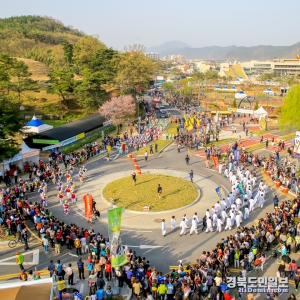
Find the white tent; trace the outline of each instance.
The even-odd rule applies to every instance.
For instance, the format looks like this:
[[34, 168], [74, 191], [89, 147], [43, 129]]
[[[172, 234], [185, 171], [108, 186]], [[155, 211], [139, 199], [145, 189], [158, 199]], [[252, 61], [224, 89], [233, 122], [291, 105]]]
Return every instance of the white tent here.
[[44, 123], [40, 120], [34, 115], [31, 121], [24, 126], [23, 128], [23, 132], [26, 133], [40, 133], [48, 130], [53, 128], [53, 126], [49, 125]]
[[246, 95], [241, 89], [239, 92], [235, 94], [235, 98], [236, 100], [240, 100], [246, 98], [247, 97], [247, 93]]
[[21, 151], [13, 157], [9, 159], [3, 161], [4, 166], [4, 170], [8, 169], [9, 170], [10, 169], [9, 164], [14, 163], [12, 164], [17, 165], [22, 172], [24, 171], [24, 166], [25, 162], [38, 164], [39, 160], [39, 150], [37, 149], [32, 149], [28, 147], [24, 141], [22, 141], [21, 147]]
[[35, 298], [41, 300], [53, 300], [54, 296], [53, 290], [54, 286], [53, 282], [53, 278], [44, 278], [39, 280], [25, 281], [8, 281], [0, 284], [0, 290], [1, 294], [6, 296], [2, 299], [11, 300], [29, 300]]
[[266, 118], [268, 115], [267, 111], [261, 106], [258, 110], [254, 111], [254, 115], [260, 119], [262, 118]]

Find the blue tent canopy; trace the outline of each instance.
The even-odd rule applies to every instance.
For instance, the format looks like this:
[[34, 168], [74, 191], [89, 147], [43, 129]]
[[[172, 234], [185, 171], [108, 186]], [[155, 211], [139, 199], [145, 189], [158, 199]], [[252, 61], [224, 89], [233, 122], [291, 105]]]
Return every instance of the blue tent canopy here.
[[34, 116], [30, 122], [25, 125], [27, 126], [38, 127], [44, 124], [43, 122]]
[[53, 128], [53, 126], [49, 125], [44, 123], [40, 120], [34, 115], [30, 122], [26, 124], [23, 128], [23, 132], [26, 133], [40, 133], [42, 132]]

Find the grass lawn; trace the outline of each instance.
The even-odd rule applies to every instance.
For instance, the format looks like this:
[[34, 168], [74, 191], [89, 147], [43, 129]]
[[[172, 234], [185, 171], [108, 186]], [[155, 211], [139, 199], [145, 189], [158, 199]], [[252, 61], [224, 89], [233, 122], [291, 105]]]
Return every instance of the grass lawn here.
[[180, 125], [177, 123], [171, 123], [166, 132], [166, 133], [170, 134], [174, 135], [173, 134], [177, 135], [177, 129]]
[[263, 135], [271, 132], [271, 130], [266, 130], [268, 131], [264, 130], [249, 130], [249, 133], [260, 135]]
[[55, 128], [60, 126], [67, 123], [66, 122], [65, 120], [42, 120], [44, 123], [52, 126]]
[[143, 155], [147, 149], [148, 153], [149, 155], [150, 153], [150, 145], [153, 145], [153, 151], [155, 154], [155, 145], [157, 142], [158, 146], [158, 151], [159, 151], [164, 147], [171, 143], [171, 140], [159, 140], [155, 141], [150, 142], [152, 143], [147, 144], [147, 146], [142, 148], [137, 151], [133, 152], [133, 155]]
[[[142, 175], [137, 175], [137, 179], [136, 186], [133, 185], [132, 177], [130, 176], [111, 182], [104, 188], [103, 195], [109, 202], [109, 199], [114, 198], [114, 205], [121, 206], [127, 209], [132, 210], [142, 211], [144, 206], [149, 206], [152, 212], [174, 209], [185, 206], [193, 202], [198, 197], [198, 191], [192, 183], [183, 179], [176, 177], [158, 174], [159, 175], [149, 174]], [[162, 196], [160, 200], [157, 194], [157, 189], [159, 183], [162, 188]]]
[[229, 139], [224, 139], [217, 141], [219, 142], [214, 141], [207, 144], [206, 146], [214, 145], [215, 146], [227, 144], [229, 144], [230, 140], [232, 143], [233, 144], [236, 140], [237, 142], [237, 138], [230, 138], [232, 139], [227, 138]]

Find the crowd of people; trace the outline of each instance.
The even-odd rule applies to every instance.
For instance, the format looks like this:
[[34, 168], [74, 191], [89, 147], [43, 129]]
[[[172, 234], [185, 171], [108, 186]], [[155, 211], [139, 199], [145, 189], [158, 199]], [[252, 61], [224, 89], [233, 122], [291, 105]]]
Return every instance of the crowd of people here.
[[[54, 277], [59, 291], [60, 299], [66, 298], [66, 279], [70, 287], [78, 281], [88, 277], [89, 299], [112, 299], [112, 279], [116, 279], [118, 287], [123, 287], [125, 282], [137, 299], [158, 300], [198, 300], [209, 295], [211, 300], [230, 300], [231, 296], [228, 287], [232, 274], [230, 270], [232, 266], [241, 270], [237, 278], [245, 278], [250, 270], [258, 268], [263, 271], [267, 260], [267, 251], [273, 251], [271, 256], [285, 256], [300, 249], [300, 223], [295, 222], [300, 210], [300, 199], [285, 200], [280, 203], [276, 195], [273, 199], [274, 209], [250, 227], [242, 225], [256, 209], [263, 208], [270, 187], [262, 181], [257, 182], [256, 170], [262, 165], [264, 172], [269, 172], [273, 180], [279, 179], [281, 183], [289, 186], [295, 176], [295, 168], [286, 161], [282, 162], [278, 153], [267, 158], [261, 158], [242, 152], [240, 165], [236, 161], [231, 146], [227, 154], [227, 160], [222, 162], [218, 168], [219, 173], [228, 178], [232, 186], [231, 192], [203, 214], [201, 232], [206, 230], [206, 233], [228, 231], [228, 236], [220, 241], [214, 248], [201, 254], [193, 264], [186, 265], [180, 260], [178, 267], [165, 275], [154, 267], [145, 257], [138, 256], [132, 249], [126, 249], [128, 264], [119, 268], [112, 268], [110, 257], [110, 241], [104, 235], [89, 228], [81, 228], [74, 223], [69, 224], [55, 217], [47, 207], [47, 196], [48, 186], [51, 182], [57, 186], [59, 204], [63, 204], [64, 213], [69, 213], [69, 205], [76, 203], [74, 175], [76, 164], [87, 159], [87, 152], [91, 156], [102, 148], [96, 143], [87, 146], [87, 151], [64, 155], [60, 153], [50, 155], [48, 163], [35, 166], [28, 181], [18, 177], [14, 187], [0, 188], [0, 223], [6, 227], [9, 233], [23, 240], [26, 251], [30, 248], [26, 223], [31, 220], [38, 235], [42, 240], [45, 252], [54, 251], [59, 255], [62, 251], [75, 249], [78, 259], [75, 266], [71, 264], [64, 265], [59, 259], [55, 262], [51, 260], [48, 267], [50, 277]], [[134, 137], [126, 133], [121, 138], [105, 137], [103, 141], [105, 146], [119, 146], [125, 139], [129, 146], [136, 147], [144, 146], [144, 142], [149, 141], [162, 130], [163, 122], [148, 119], [141, 133]], [[274, 277], [279, 278], [289, 277], [294, 280], [296, 292], [300, 281], [300, 268], [294, 260], [281, 263]], [[187, 234], [187, 228], [190, 234], [198, 234], [199, 220], [196, 212], [189, 220], [187, 215], [183, 215], [179, 226], [181, 236]], [[21, 270], [20, 280], [40, 280], [40, 273], [32, 270], [27, 273], [24, 269], [22, 254], [17, 251], [16, 258]], [[198, 142], [197, 136], [187, 133], [179, 133], [175, 138], [180, 146], [190, 147]], [[39, 202], [30, 202], [30, 193], [37, 190], [41, 198]], [[78, 175], [79, 181], [83, 182], [87, 172], [85, 167], [81, 165]], [[170, 227], [173, 232], [176, 228], [176, 217], [171, 217]], [[166, 235], [167, 226], [163, 220], [162, 225], [162, 235]], [[234, 292], [236, 299], [241, 299], [242, 295], [236, 288]], [[274, 299], [279, 296], [270, 290], [269, 299]], [[213, 148], [209, 148], [209, 155], [219, 155]], [[93, 206], [94, 217], [98, 217], [95, 200]], [[61, 161], [65, 163], [65, 171], [58, 168]], [[248, 169], [247, 164], [254, 165], [253, 172]], [[246, 296], [248, 300], [254, 299], [251, 293]], [[75, 275], [75, 268], [78, 272], [78, 279]], [[234, 227], [236, 232], [230, 232]], [[274, 250], [276, 246], [280, 251]]]

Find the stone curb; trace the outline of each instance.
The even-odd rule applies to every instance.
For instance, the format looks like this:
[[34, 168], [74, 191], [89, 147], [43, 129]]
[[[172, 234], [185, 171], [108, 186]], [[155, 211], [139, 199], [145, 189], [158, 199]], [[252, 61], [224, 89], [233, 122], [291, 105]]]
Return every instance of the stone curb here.
[[[171, 210], [167, 210], [156, 212], [146, 212], [140, 211], [130, 210], [123, 208], [123, 211], [126, 212], [137, 214], [152, 215], [161, 214], [162, 212], [167, 213], [176, 212], [194, 205], [202, 198], [202, 192], [200, 188], [197, 184], [194, 183], [194, 184], [198, 191], [198, 195], [196, 199], [191, 203], [183, 207], [178, 208]], [[106, 202], [106, 204], [112, 208], [116, 208], [119, 206], [114, 205], [105, 198], [103, 194], [104, 187], [101, 191], [101, 197], [104, 202]], [[172, 176], [175, 177], [177, 176]], [[164, 173], [163, 175], [165, 175]], [[199, 174], [198, 176], [200, 176]], [[201, 177], [203, 177], [202, 175]]]

